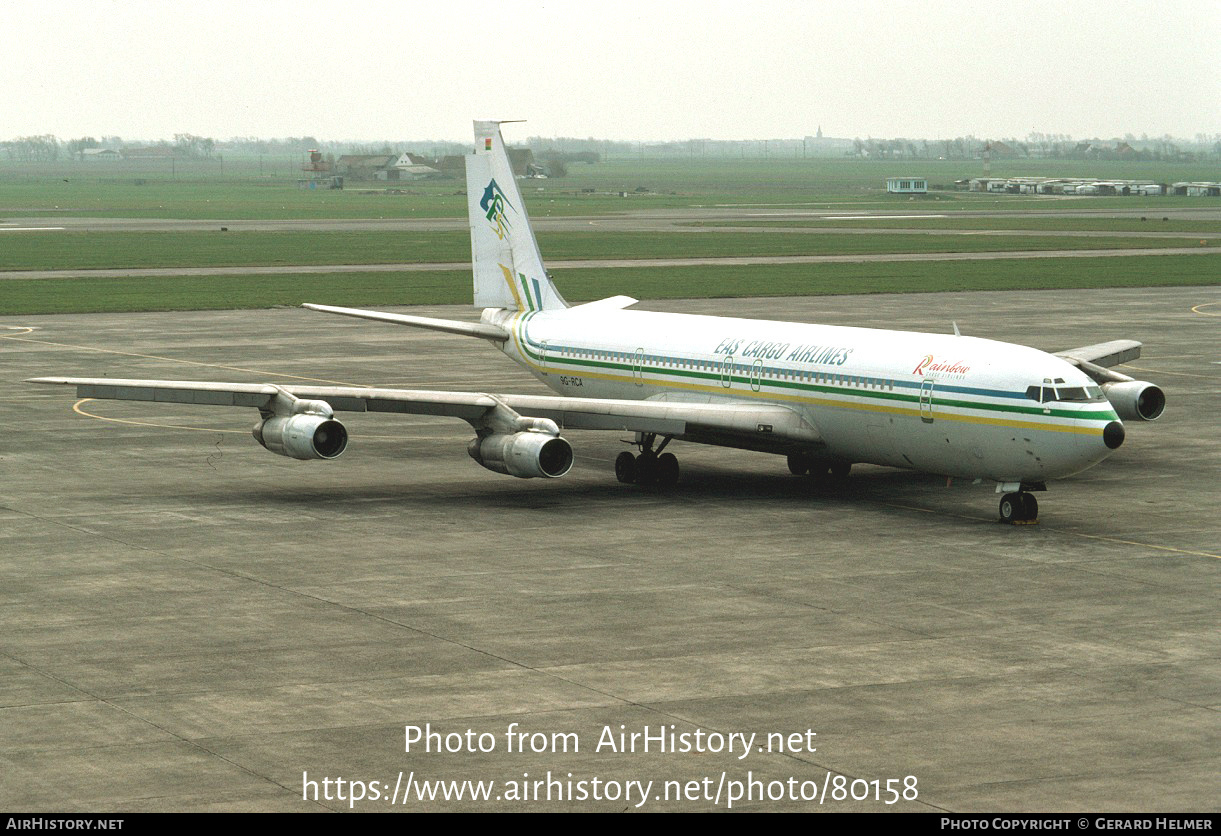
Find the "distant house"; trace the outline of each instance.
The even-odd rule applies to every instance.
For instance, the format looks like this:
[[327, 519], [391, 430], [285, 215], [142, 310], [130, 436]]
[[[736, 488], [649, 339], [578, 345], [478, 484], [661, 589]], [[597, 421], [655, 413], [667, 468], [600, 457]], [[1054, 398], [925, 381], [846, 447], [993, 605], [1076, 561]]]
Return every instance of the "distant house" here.
[[824, 137], [820, 128], [817, 136], [805, 136], [802, 142], [802, 155], [814, 157], [840, 157], [850, 155], [854, 152], [854, 145], [851, 139]]
[[122, 155], [117, 151], [112, 149], [96, 148], [89, 148], [80, 151], [80, 159], [83, 161], [117, 161], [122, 159]]
[[378, 154], [380, 155], [343, 155], [336, 160], [335, 167], [336, 173], [345, 177], [356, 180], [370, 180], [376, 178], [378, 172], [392, 166], [398, 159], [397, 155]]
[[992, 141], [986, 144], [984, 151], [991, 153], [992, 158], [1013, 158], [1021, 156], [1018, 150], [1003, 141]]
[[995, 193], [1004, 193], [1009, 191], [1010, 178], [981, 177], [970, 179], [970, 190], [973, 191]]
[[1211, 182], [1179, 182], [1172, 185], [1172, 193], [1176, 195], [1204, 197], [1214, 197], [1221, 196], [1221, 183]]
[[509, 148], [507, 150], [513, 174], [517, 177], [523, 177], [528, 175], [530, 166], [535, 163], [533, 151], [531, 149]]
[[124, 148], [121, 155], [125, 159], [167, 159], [176, 158], [179, 156], [175, 148], [165, 145], [160, 145], [140, 148]]
[[378, 180], [399, 181], [419, 180], [444, 176], [437, 168], [417, 162], [421, 158], [405, 153], [397, 158], [393, 163], [377, 171], [375, 175]]
[[887, 179], [887, 192], [894, 194], [926, 194], [928, 190], [927, 178], [909, 177], [892, 177]]
[[[513, 174], [518, 178], [528, 176], [530, 166], [536, 164], [532, 149], [508, 148], [507, 152]], [[449, 155], [433, 161], [431, 165], [442, 172], [457, 177], [463, 177], [465, 168], [465, 155]]]
[[439, 170], [454, 177], [463, 177], [465, 168], [465, 155], [447, 155], [436, 160], [431, 164]]

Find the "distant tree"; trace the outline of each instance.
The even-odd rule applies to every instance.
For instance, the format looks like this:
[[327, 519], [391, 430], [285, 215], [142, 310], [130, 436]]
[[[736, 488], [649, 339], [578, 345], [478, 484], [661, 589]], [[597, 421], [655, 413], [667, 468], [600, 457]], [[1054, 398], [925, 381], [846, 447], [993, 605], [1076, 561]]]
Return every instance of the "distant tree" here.
[[86, 137], [72, 140], [65, 143], [65, 148], [70, 155], [79, 159], [83, 158], [83, 151], [86, 149], [100, 147], [100, 143], [93, 137]]
[[174, 135], [175, 146], [181, 156], [196, 158], [212, 158], [216, 145], [215, 139], [198, 136], [188, 133], [180, 133]]
[[43, 162], [54, 161], [59, 158], [60, 146], [58, 139], [53, 135], [45, 135], [21, 137], [7, 144], [9, 154], [13, 159], [23, 162]]

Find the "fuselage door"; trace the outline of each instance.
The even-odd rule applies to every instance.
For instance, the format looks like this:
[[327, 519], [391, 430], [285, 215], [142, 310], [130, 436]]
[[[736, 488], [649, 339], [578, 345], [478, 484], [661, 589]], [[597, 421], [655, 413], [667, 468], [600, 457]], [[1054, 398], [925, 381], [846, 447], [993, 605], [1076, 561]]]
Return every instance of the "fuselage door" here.
[[933, 410], [933, 396], [935, 383], [935, 379], [926, 377], [921, 384], [919, 399], [919, 412], [921, 420], [926, 423], [933, 423], [934, 419]]
[[752, 390], [756, 392], [760, 391], [762, 379], [763, 360], [757, 358], [752, 367], [750, 377], [750, 385]]
[[734, 364], [732, 355], [726, 355], [723, 359], [721, 370], [721, 384], [723, 388], [730, 388], [732, 384]]
[[633, 358], [632, 373], [635, 385], [639, 386], [643, 385], [644, 348], [638, 348], [635, 353]]
[[540, 360], [540, 366], [545, 374], [547, 372], [547, 365], [548, 343], [547, 339], [540, 342], [539, 354]]

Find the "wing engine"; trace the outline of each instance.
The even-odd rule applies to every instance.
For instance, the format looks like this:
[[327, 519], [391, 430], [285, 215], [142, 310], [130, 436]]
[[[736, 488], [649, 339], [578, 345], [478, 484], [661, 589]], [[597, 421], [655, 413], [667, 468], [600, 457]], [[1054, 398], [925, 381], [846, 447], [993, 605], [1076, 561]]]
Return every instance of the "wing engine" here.
[[512, 434], [494, 434], [476, 438], [468, 445], [468, 452], [479, 464], [492, 471], [524, 478], [538, 477], [557, 478], [566, 474], [573, 464], [574, 456], [570, 443], [564, 438], [543, 432], [523, 432]]
[[1140, 357], [1142, 344], [1132, 340], [1116, 340], [1059, 352], [1055, 355], [1077, 366], [1098, 384], [1121, 419], [1125, 420], [1152, 421], [1161, 416], [1166, 404], [1166, 397], [1162, 389], [1151, 383], [1137, 380], [1113, 370], [1111, 366], [1129, 362]]
[[524, 417], [493, 396], [495, 404], [475, 425], [479, 435], [468, 444], [468, 454], [482, 466], [492, 471], [522, 478], [542, 477], [557, 478], [566, 474], [573, 464], [574, 456], [570, 443], [559, 435], [559, 427], [552, 419]]
[[1164, 410], [1167, 398], [1161, 388], [1148, 382], [1129, 379], [1125, 380], [1101, 383], [1101, 387], [1106, 397], [1122, 420], [1152, 421], [1158, 418]]
[[337, 458], [347, 448], [348, 434], [346, 428], [334, 418], [332, 408], [326, 401], [300, 399], [281, 389], [266, 409], [261, 409], [262, 418], [253, 428], [252, 435], [263, 447], [276, 454], [301, 460]]

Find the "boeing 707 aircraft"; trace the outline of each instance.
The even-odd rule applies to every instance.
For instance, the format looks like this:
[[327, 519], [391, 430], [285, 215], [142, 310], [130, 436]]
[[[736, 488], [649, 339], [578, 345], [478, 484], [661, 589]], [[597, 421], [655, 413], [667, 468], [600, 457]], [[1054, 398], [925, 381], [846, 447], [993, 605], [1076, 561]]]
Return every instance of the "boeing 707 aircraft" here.
[[669, 486], [679, 481], [679, 460], [665, 448], [675, 439], [783, 455], [792, 474], [846, 476], [853, 463], [867, 463], [996, 482], [1003, 522], [1036, 520], [1035, 490], [1101, 462], [1125, 441], [1123, 420], [1154, 421], [1166, 406], [1162, 389], [1109, 368], [1140, 356], [1140, 342], [1119, 340], [1051, 354], [1031, 348], [974, 337], [629, 310], [636, 300], [622, 295], [572, 307], [564, 300], [546, 272], [505, 148], [498, 121], [476, 121], [474, 153], [467, 157], [466, 175], [476, 306], [484, 309], [479, 323], [307, 304], [313, 310], [479, 338], [495, 346], [558, 394], [542, 396], [343, 387], [88, 378], [38, 378], [31, 382], [75, 385], [78, 397], [254, 407], [262, 415], [252, 434], [266, 450], [299, 459], [335, 459], [345, 450], [349, 438], [335, 411], [390, 412], [458, 417], [470, 423], [476, 435], [467, 452], [488, 470], [520, 477], [560, 478], [573, 466], [573, 448], [561, 431], [585, 429], [631, 431], [637, 452], [622, 452], [614, 464], [622, 483]]

